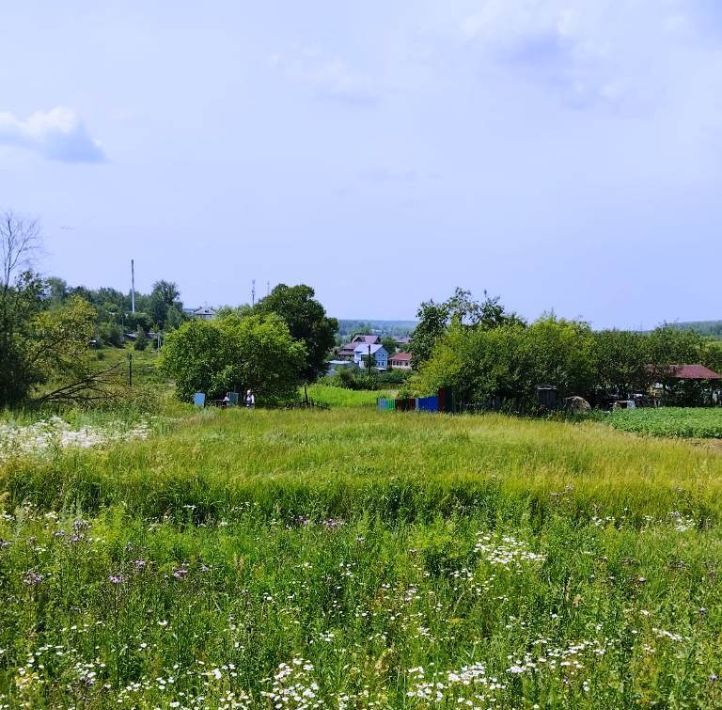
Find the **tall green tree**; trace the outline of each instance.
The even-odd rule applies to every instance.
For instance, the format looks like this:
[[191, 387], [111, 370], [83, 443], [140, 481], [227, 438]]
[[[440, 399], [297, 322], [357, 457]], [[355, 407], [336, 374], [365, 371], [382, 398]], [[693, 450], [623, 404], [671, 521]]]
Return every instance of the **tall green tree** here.
[[412, 354], [414, 367], [418, 367], [430, 359], [436, 343], [445, 335], [452, 324], [467, 328], [486, 330], [506, 325], [523, 325], [523, 320], [513, 312], [508, 312], [501, 303], [499, 297], [489, 297], [485, 290], [483, 302], [476, 301], [470, 291], [457, 287], [451, 297], [442, 303], [437, 303], [432, 300], [422, 303], [417, 312], [418, 324], [411, 336], [409, 350]]
[[293, 338], [303, 343], [306, 354], [305, 363], [302, 370], [302, 378], [308, 382], [315, 380], [326, 371], [326, 360], [335, 343], [335, 335], [338, 328], [338, 320], [328, 317], [324, 307], [315, 297], [314, 289], [304, 284], [293, 286], [278, 284], [269, 295], [257, 303], [254, 310], [260, 314], [276, 313], [286, 323]]
[[263, 400], [272, 401], [292, 397], [300, 380], [301, 373], [306, 363], [306, 353], [303, 344], [292, 337], [286, 324], [277, 314], [255, 314], [244, 316], [230, 315], [210, 321], [197, 319], [187, 322], [167, 336], [161, 355], [161, 366], [164, 372], [175, 380], [177, 396], [188, 401], [196, 391], [203, 391], [213, 398], [222, 396], [228, 391], [244, 391], [250, 388]]
[[154, 283], [152, 291], [149, 299], [150, 315], [154, 323], [161, 329], [165, 329], [169, 311], [172, 307], [181, 312], [182, 312], [182, 304], [180, 300], [180, 292], [177, 285], [173, 282], [161, 280]]

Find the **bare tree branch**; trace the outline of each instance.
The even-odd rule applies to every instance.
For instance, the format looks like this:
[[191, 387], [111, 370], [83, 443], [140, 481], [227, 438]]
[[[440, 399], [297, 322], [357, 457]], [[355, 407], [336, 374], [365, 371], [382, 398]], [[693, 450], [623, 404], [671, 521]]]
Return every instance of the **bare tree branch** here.
[[3, 291], [7, 293], [17, 273], [28, 269], [32, 264], [34, 254], [40, 249], [40, 228], [37, 221], [25, 219], [10, 211], [6, 211], [0, 217], [0, 265]]

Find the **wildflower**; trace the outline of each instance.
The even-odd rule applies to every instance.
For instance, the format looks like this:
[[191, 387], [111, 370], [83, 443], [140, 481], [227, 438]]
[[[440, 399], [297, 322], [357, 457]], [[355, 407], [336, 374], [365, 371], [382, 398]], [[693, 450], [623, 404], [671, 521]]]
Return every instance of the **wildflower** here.
[[138, 559], [134, 561], [133, 565], [136, 572], [140, 572], [144, 570], [146, 568], [147, 564], [145, 560], [141, 559]]
[[76, 533], [88, 529], [90, 525], [87, 521], [80, 519], [76, 519], [73, 523], [73, 528]]
[[39, 584], [43, 581], [44, 577], [43, 575], [33, 570], [31, 570], [25, 573], [24, 579], [24, 583], [29, 586], [35, 586]]
[[108, 576], [108, 580], [111, 584], [116, 585], [122, 584], [125, 580], [124, 576], [121, 574], [111, 574]]
[[188, 576], [189, 569], [184, 565], [173, 569], [173, 577], [177, 580], [183, 580]]

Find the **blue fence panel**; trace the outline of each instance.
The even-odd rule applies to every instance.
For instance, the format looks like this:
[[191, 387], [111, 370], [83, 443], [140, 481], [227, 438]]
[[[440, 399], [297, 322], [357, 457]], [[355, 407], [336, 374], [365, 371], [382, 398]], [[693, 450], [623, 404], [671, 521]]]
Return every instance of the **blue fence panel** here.
[[418, 411], [437, 412], [439, 411], [439, 400], [438, 396], [431, 396], [429, 397], [417, 398], [416, 405]]
[[200, 407], [205, 407], [205, 402], [206, 396], [204, 392], [198, 392], [193, 395], [193, 402], [195, 406]]

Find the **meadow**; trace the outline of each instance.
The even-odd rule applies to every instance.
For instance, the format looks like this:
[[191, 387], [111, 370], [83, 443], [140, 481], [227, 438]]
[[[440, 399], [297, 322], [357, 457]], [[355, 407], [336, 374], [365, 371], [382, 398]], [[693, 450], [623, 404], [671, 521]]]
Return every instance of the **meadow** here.
[[390, 413], [361, 407], [327, 411], [187, 410], [143, 438], [110, 440], [95, 448], [52, 447], [35, 456], [20, 451], [0, 464], [0, 591], [0, 705], [7, 707], [267, 708], [594, 707], [722, 707], [720, 644], [722, 640], [722, 455], [683, 441], [635, 437], [598, 423], [519, 420], [498, 415], [456, 416]]

